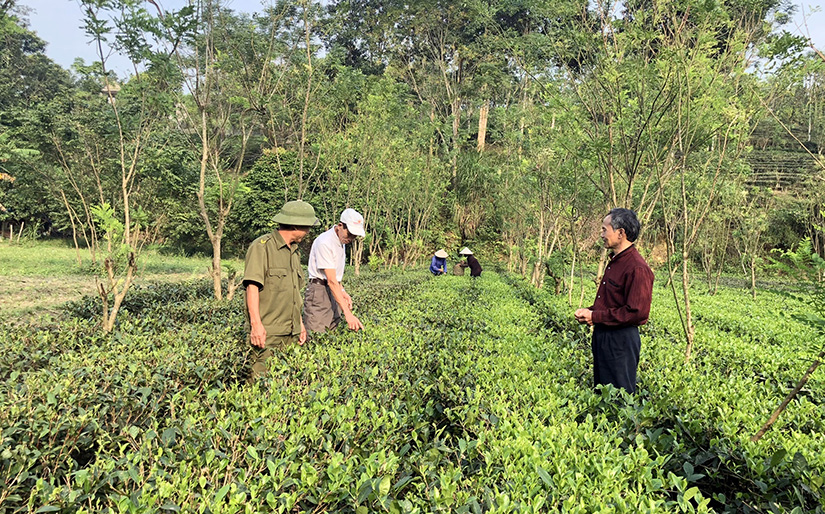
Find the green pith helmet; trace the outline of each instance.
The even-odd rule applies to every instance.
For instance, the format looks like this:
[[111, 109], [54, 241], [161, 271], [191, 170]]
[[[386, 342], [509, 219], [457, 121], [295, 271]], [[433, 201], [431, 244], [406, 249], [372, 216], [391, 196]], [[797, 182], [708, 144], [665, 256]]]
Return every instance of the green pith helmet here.
[[314, 209], [309, 203], [300, 200], [287, 202], [273, 219], [274, 222], [283, 225], [306, 226], [317, 226], [321, 223], [316, 216]]

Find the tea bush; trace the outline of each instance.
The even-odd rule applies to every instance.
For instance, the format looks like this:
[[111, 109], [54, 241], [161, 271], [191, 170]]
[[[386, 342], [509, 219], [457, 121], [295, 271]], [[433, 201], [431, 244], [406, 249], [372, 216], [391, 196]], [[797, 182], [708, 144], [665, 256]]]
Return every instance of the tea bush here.
[[[696, 350], [690, 364], [684, 365], [684, 345], [679, 318], [669, 291], [657, 287], [649, 325], [642, 328], [643, 350], [639, 373], [640, 389], [635, 417], [638, 428], [658, 453], [674, 455], [669, 464], [675, 473], [702, 475], [695, 485], [712, 501], [708, 504], [717, 510], [754, 512], [799, 509], [804, 512], [821, 510], [824, 412], [816, 391], [822, 391], [824, 381], [821, 375], [813, 376], [804, 395], [791, 404], [774, 427], [769, 438], [755, 444], [749, 441], [809, 365], [816, 339], [807, 326], [792, 319], [791, 315], [802, 311], [806, 307], [786, 295], [764, 292], [754, 302], [745, 291], [727, 290], [716, 296], [698, 295], [693, 299], [696, 316]], [[565, 313], [566, 299], [549, 296], [542, 291], [521, 287], [521, 295], [538, 306], [540, 311]], [[574, 335], [580, 329], [571, 321], [563, 329]]]
[[241, 298], [227, 304], [209, 299], [209, 283], [149, 286], [130, 293], [128, 311], [113, 334], [103, 335], [94, 325], [95, 299], [84, 299], [68, 307], [66, 319], [52, 324], [9, 327], [0, 334], [0, 427], [1, 508], [10, 512], [408, 512], [809, 512], [822, 510], [823, 440], [822, 378], [816, 376], [760, 443], [748, 442], [805, 366], [811, 338], [803, 325], [776, 312], [795, 313], [804, 307], [791, 299], [767, 293], [750, 305], [745, 292], [725, 291], [718, 297], [697, 297], [696, 356], [685, 366], [677, 316], [667, 291], [657, 289], [651, 323], [644, 328], [639, 392], [634, 398], [611, 388], [593, 392], [588, 330], [575, 324], [565, 299], [515, 278], [488, 273], [480, 277], [433, 277], [425, 272], [364, 273], [346, 283], [367, 330], [353, 334], [342, 327], [272, 358], [269, 375], [250, 385]]

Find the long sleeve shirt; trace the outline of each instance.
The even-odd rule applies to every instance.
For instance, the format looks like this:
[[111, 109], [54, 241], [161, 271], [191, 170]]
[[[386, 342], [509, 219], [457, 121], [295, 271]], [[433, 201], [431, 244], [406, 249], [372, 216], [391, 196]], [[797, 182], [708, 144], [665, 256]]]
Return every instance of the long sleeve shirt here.
[[476, 258], [472, 255], [468, 255], [466, 260], [469, 267], [471, 271], [470, 275], [473, 277], [477, 277], [481, 275], [482, 271], [482, 267]]
[[432, 259], [431, 264], [429, 269], [432, 273], [437, 274], [442, 274], [446, 273], [446, 258], [440, 258], [434, 256]]
[[633, 245], [616, 255], [612, 253], [597, 293], [597, 298], [591, 307], [593, 323], [614, 327], [637, 326], [645, 324], [648, 320], [652, 298], [652, 290], [654, 275], [651, 269]]

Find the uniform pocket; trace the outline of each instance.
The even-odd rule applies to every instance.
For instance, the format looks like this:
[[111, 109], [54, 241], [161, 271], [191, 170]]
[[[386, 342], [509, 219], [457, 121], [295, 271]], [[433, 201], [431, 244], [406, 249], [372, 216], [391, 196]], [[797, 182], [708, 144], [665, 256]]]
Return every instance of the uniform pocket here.
[[284, 290], [291, 286], [291, 281], [289, 278], [288, 270], [284, 268], [271, 268], [267, 270], [267, 283], [275, 290]]

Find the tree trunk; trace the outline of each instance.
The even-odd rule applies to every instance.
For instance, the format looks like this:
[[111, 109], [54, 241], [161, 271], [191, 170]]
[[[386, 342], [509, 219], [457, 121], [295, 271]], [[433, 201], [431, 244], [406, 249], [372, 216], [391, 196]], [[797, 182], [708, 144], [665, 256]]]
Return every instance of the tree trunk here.
[[703, 254], [706, 252], [703, 252], [702, 260], [703, 268], [705, 275], [706, 280], [709, 293], [712, 291], [713, 275], [713, 271], [712, 266], [713, 260], [712, 255], [710, 256]]
[[717, 270], [712, 294], [715, 295], [717, 292], [719, 283], [724, 266], [724, 258], [719, 260], [721, 260], [721, 261]]
[[76, 253], [76, 258], [78, 263], [78, 267], [82, 267], [82, 259], [80, 253], [78, 241], [77, 236], [77, 229], [74, 215], [63, 190], [61, 189], [60, 193], [65, 206], [67, 209], [72, 227], [73, 241]]
[[209, 159], [209, 153], [210, 149], [207, 128], [207, 113], [205, 108], [201, 110], [201, 154], [199, 180], [199, 185], [197, 193], [199, 215], [204, 222], [206, 231], [213, 248], [213, 253], [212, 266], [209, 271], [210, 275], [213, 279], [213, 292], [216, 299], [222, 299], [222, 291], [220, 279], [220, 243], [221, 237], [213, 229], [206, 204], [205, 190], [206, 188], [206, 175]]
[[232, 270], [228, 275], [228, 283], [226, 299], [229, 303], [234, 297], [234, 295], [237, 289], [241, 284], [239, 278], [243, 277], [238, 277], [239, 273], [237, 270]]
[[299, 170], [298, 199], [302, 199], [302, 195], [305, 189], [304, 178], [305, 157], [307, 137], [308, 116], [313, 84], [313, 76], [314, 70], [312, 58], [311, 31], [307, 4], [303, 4], [304, 33], [306, 56], [306, 60], [307, 80], [301, 119], [299, 147]]
[[682, 260], [683, 258], [682, 269], [682, 282], [685, 317], [685, 331], [687, 340], [687, 344], [685, 356], [685, 363], [689, 362], [691, 356], [694, 339], [694, 328], [692, 324], [690, 299], [689, 286], [689, 271], [687, 263], [688, 255], [688, 248], [683, 244]]
[[537, 257], [531, 277], [531, 283], [536, 287], [540, 287], [541, 277], [543, 269], [544, 250], [545, 228], [546, 217], [544, 209], [539, 209], [539, 230], [537, 240]]
[[[136, 257], [134, 252], [130, 252], [126, 266], [126, 274], [122, 281], [115, 276], [114, 264], [110, 257], [105, 258], [104, 264], [108, 279], [108, 288], [98, 281], [98, 292], [101, 297], [103, 306], [102, 327], [107, 332], [112, 332], [117, 315], [128, 290], [130, 287], [137, 269], [136, 262]], [[111, 310], [109, 308], [109, 294], [113, 294], [113, 302]]]
[[535, 260], [531, 276], [531, 283], [535, 288], [541, 288], [543, 284], [542, 275], [543, 268], [542, 264], [540, 260]]
[[750, 273], [751, 289], [752, 297], [755, 301], [756, 297], [756, 282], [755, 278], [756, 272], [755, 274], [756, 268], [756, 258], [753, 254], [750, 259]]
[[454, 189], [457, 185], [457, 164], [460, 145], [459, 144], [459, 131], [461, 118], [460, 107], [460, 99], [456, 95], [451, 103], [453, 119], [452, 128], [452, 153], [453, 153], [451, 162], [452, 172], [452, 185]]
[[222, 289], [221, 248], [221, 242], [222, 238], [221, 235], [216, 233], [211, 240], [213, 250], [212, 263], [210, 271], [213, 281], [213, 289], [216, 300], [223, 300]]
[[595, 283], [598, 284], [600, 283], [604, 274], [604, 270], [605, 270], [608, 253], [606, 249], [601, 252], [601, 254], [597, 270], [597, 274], [594, 280]]
[[[680, 306], [678, 296], [673, 278], [675, 271], [672, 262], [672, 257], [674, 254], [675, 239], [673, 235], [675, 233], [669, 229], [667, 215], [667, 211], [663, 209], [663, 214], [666, 233], [665, 241], [666, 243], [666, 260], [669, 278], [666, 287], [670, 287], [674, 300], [675, 307], [678, 314], [687, 340], [690, 341], [689, 332]], [[690, 347], [691, 343], [689, 341], [687, 351], [690, 351]]]
[[354, 270], [355, 275], [358, 276], [360, 275], [360, 269], [363, 252], [364, 245], [362, 240], [357, 239], [353, 241], [351, 251], [351, 259]]
[[571, 231], [572, 255], [570, 273], [570, 281], [568, 291], [568, 303], [571, 307], [573, 306], [572, 297], [572, 293], [574, 285], [576, 263], [579, 251], [574, 221], [571, 219]]
[[489, 107], [489, 101], [485, 101], [482, 105], [480, 109], [478, 127], [478, 142], [477, 149], [479, 153], [483, 152], [485, 148], [486, 136], [488, 119]]

